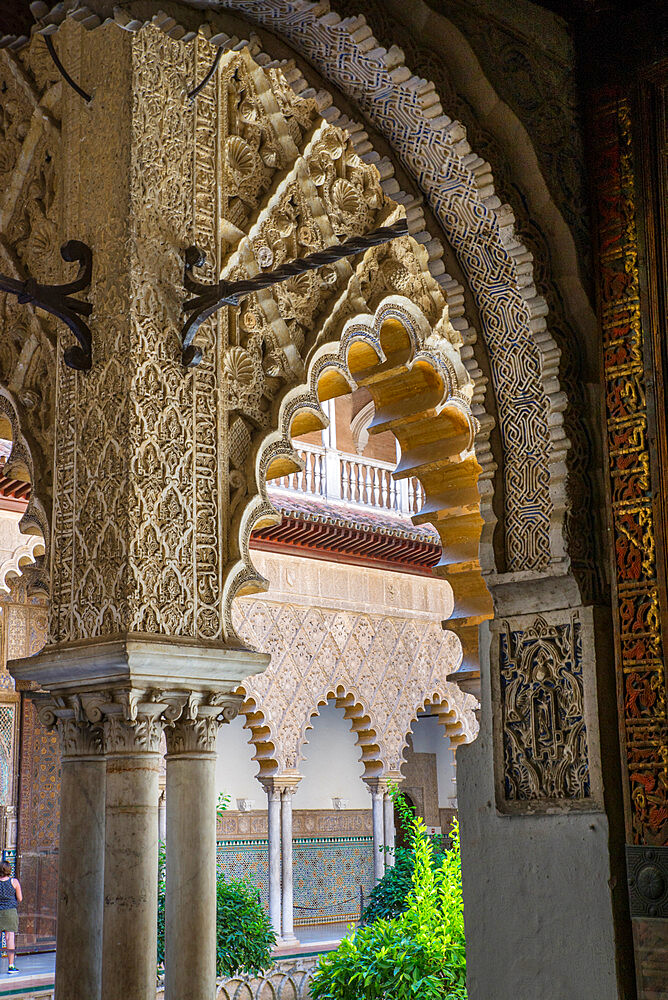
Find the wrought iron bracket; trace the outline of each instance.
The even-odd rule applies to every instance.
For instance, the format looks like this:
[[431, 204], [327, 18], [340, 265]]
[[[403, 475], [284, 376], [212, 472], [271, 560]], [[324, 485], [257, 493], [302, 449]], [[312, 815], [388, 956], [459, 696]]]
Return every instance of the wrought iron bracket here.
[[193, 340], [201, 324], [225, 305], [237, 306], [243, 297], [311, 270], [335, 263], [344, 258], [356, 255], [373, 247], [407, 235], [408, 229], [406, 218], [402, 218], [389, 227], [382, 227], [360, 237], [355, 237], [302, 258], [291, 261], [274, 270], [261, 273], [252, 278], [234, 282], [223, 280], [215, 284], [205, 285], [193, 278], [192, 269], [203, 265], [206, 258], [204, 252], [192, 245], [185, 252], [184, 286], [187, 291], [195, 296], [184, 301], [182, 309], [188, 315], [182, 330], [183, 363], [185, 367], [194, 367], [202, 361], [202, 351], [193, 344]]
[[192, 102], [207, 85], [215, 72], [222, 56], [223, 52], [222, 46], [217, 51], [210, 68], [200, 83], [191, 91], [187, 95], [188, 100]]
[[31, 277], [22, 281], [0, 274], [0, 291], [17, 296], [18, 302], [32, 304], [50, 313], [63, 321], [76, 337], [79, 346], [68, 347], [64, 352], [64, 362], [70, 368], [82, 371], [90, 370], [92, 363], [92, 336], [89, 328], [82, 318], [91, 314], [92, 304], [71, 297], [73, 293], [81, 291], [90, 285], [92, 272], [92, 251], [84, 242], [71, 240], [62, 245], [60, 252], [66, 262], [79, 261], [79, 272], [73, 281], [60, 285], [39, 284]]
[[87, 103], [92, 102], [92, 97], [77, 84], [66, 70], [58, 56], [52, 39], [50, 33], [43, 36], [45, 40], [46, 46], [54, 64], [63, 78], [74, 91]]

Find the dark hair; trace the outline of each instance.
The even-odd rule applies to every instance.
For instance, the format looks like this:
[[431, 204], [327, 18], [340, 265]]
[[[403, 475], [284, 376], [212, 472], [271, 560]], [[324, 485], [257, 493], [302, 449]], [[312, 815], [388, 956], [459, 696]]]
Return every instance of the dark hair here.
[[12, 876], [12, 868], [10, 864], [3, 860], [0, 864], [0, 877]]

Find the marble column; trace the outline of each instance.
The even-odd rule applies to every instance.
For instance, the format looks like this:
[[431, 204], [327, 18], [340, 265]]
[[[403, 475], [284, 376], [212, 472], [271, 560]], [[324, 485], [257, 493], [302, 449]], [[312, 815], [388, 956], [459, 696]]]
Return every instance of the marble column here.
[[267, 788], [268, 804], [268, 838], [269, 872], [269, 914], [272, 925], [278, 939], [280, 940], [282, 927], [281, 914], [281, 790], [270, 786]]
[[102, 982], [101, 999], [109, 1000], [154, 1000], [156, 985], [157, 918], [158, 788], [160, 739], [163, 726], [156, 717], [164, 706], [156, 706], [156, 716], [149, 714], [136, 715], [132, 707], [123, 715], [109, 715], [103, 723], [106, 755], [106, 816]]
[[187, 717], [165, 728], [167, 747], [166, 766], [167, 838], [165, 961], [165, 1000], [216, 1000], [216, 737], [218, 725], [215, 717], [221, 709], [203, 706], [194, 718]]
[[383, 850], [384, 842], [384, 812], [383, 808], [384, 792], [383, 788], [375, 784], [370, 786], [372, 801], [373, 856], [374, 864], [374, 877], [376, 882], [382, 878], [384, 873], [384, 854]]
[[294, 785], [283, 789], [281, 793], [281, 835], [282, 857], [282, 939], [286, 944], [297, 940], [294, 934], [293, 866], [292, 801], [295, 789]]
[[395, 864], [395, 830], [394, 801], [389, 793], [385, 792], [383, 805], [384, 813], [384, 840], [386, 849], [384, 859], [386, 868], [392, 868]]
[[49, 727], [56, 723], [60, 739], [61, 757], [60, 818], [57, 913], [55, 991], [55, 1000], [99, 1000], [101, 992], [104, 867], [105, 802], [105, 762], [100, 729], [85, 719], [75, 720], [73, 713], [65, 718], [62, 707], [55, 710], [61, 715], [58, 719], [48, 703], [38, 708], [41, 721]]

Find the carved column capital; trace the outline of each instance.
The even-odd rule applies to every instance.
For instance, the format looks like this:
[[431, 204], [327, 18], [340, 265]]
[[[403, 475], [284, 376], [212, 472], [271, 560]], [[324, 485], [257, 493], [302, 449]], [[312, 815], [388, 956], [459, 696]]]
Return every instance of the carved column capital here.
[[128, 753], [159, 753], [163, 726], [159, 719], [146, 715], [140, 715], [133, 720], [128, 720], [120, 714], [112, 714], [106, 716], [102, 726], [104, 737], [105, 752], [109, 755]]
[[103, 752], [103, 743], [101, 730], [97, 722], [92, 721], [82, 712], [80, 700], [76, 697], [62, 698], [58, 697], [38, 696], [34, 698], [38, 716], [42, 725], [49, 730], [56, 730], [59, 738], [61, 754], [63, 760], [93, 756], [100, 756]]
[[172, 724], [165, 729], [168, 756], [180, 755], [194, 753], [215, 753], [216, 739], [218, 728], [218, 722], [215, 717], [205, 716], [194, 720], [188, 719], [181, 719]]
[[[168, 722], [165, 731], [168, 755], [215, 753], [218, 726], [229, 722], [237, 716], [243, 699], [239, 696], [214, 692], [205, 693], [191, 692], [184, 695], [176, 692], [163, 695], [168, 700], [171, 696], [170, 709], [163, 714]], [[181, 698], [181, 710], [177, 711], [178, 699]]]

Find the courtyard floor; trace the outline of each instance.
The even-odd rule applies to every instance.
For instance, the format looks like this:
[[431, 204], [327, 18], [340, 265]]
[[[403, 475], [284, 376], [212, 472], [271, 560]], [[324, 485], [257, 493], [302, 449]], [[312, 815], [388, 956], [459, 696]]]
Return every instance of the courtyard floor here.
[[[7, 957], [0, 958], [0, 998], [8, 997], [26, 990], [52, 986], [54, 981], [55, 963], [55, 951], [36, 954], [17, 955], [16, 962], [20, 974], [9, 976], [7, 972]], [[347, 931], [348, 924], [330, 924], [321, 926], [296, 928], [295, 933], [299, 943], [288, 945], [283, 945], [276, 949], [275, 955], [281, 958], [310, 955], [334, 949]]]

